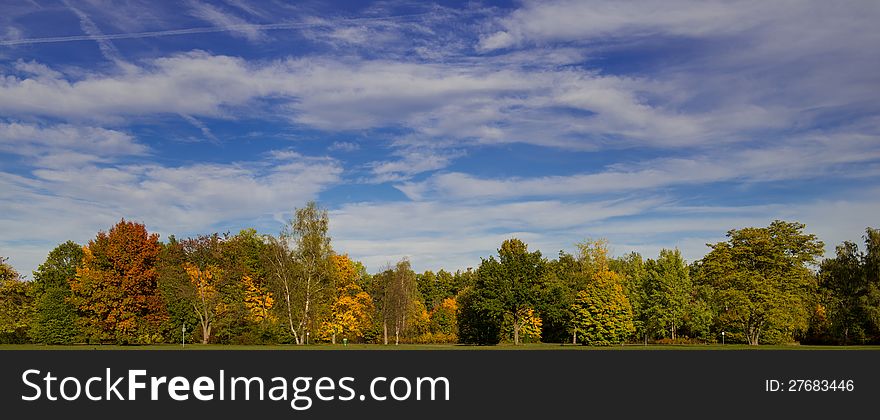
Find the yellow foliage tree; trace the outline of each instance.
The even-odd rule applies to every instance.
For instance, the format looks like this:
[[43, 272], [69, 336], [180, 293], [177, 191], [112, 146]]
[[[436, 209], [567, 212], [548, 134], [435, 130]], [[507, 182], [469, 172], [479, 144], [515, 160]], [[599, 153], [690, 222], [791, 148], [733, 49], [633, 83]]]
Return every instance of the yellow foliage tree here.
[[256, 283], [251, 276], [245, 275], [242, 280], [245, 287], [245, 294], [244, 301], [245, 305], [248, 310], [248, 318], [252, 321], [257, 323], [270, 322], [275, 322], [275, 316], [270, 311], [274, 305], [275, 301], [272, 292], [262, 290]]
[[210, 339], [214, 320], [225, 310], [225, 306], [220, 300], [220, 295], [216, 286], [220, 278], [221, 271], [217, 266], [209, 265], [204, 269], [200, 269], [196, 266], [189, 263], [185, 263], [184, 268], [188, 275], [193, 289], [195, 299], [191, 300], [194, 309], [198, 315], [202, 332], [202, 343], [207, 344]]
[[519, 317], [517, 317], [520, 324], [520, 334], [522, 338], [538, 341], [540, 340], [542, 331], [542, 321], [539, 315], [531, 308], [524, 308], [519, 311], [521, 312]]
[[364, 330], [372, 324], [373, 302], [371, 296], [355, 283], [351, 283], [338, 290], [338, 296], [331, 308], [331, 313], [329, 319], [323, 322], [321, 332], [324, 339], [330, 339], [335, 345], [337, 335], [354, 338], [363, 336]]
[[331, 256], [331, 264], [336, 282], [338, 288], [342, 288], [351, 283], [355, 282], [357, 275], [357, 271], [354, 263], [347, 254], [339, 255], [335, 254]]

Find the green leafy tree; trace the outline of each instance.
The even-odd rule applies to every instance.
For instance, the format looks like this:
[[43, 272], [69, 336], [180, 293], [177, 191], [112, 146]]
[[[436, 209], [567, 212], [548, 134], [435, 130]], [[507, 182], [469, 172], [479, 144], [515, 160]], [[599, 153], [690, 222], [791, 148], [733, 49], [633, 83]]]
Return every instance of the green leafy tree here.
[[573, 321], [574, 315], [572, 308], [578, 291], [585, 289], [590, 277], [582, 264], [574, 255], [561, 251], [558, 258], [548, 261], [538, 296], [536, 308], [542, 321], [541, 340], [547, 342], [576, 342], [576, 335]]
[[458, 338], [460, 343], [486, 345], [494, 345], [500, 343], [503, 317], [501, 310], [495, 305], [498, 301], [489, 297], [486, 289], [469, 286], [461, 290], [457, 298], [459, 305], [457, 316], [457, 321], [459, 334]]
[[276, 312], [272, 310], [275, 306], [277, 296], [270, 283], [270, 269], [267, 258], [269, 251], [265, 236], [258, 234], [255, 229], [250, 228], [239, 231], [236, 235], [224, 234], [220, 244], [219, 266], [224, 274], [218, 285], [223, 311], [218, 313], [214, 323], [216, 331], [215, 338], [219, 343], [250, 344], [278, 342], [284, 333]]
[[477, 281], [475, 287], [483, 298], [487, 300], [483, 305], [485, 309], [499, 312], [498, 318], [503, 320], [505, 316], [510, 319], [514, 344], [520, 344], [520, 333], [525, 321], [524, 316], [530, 310], [534, 309], [538, 301], [538, 296], [542, 288], [544, 272], [546, 263], [539, 251], [529, 252], [526, 244], [519, 239], [513, 238], [503, 242], [498, 252], [498, 260], [493, 257], [483, 260], [477, 272]]
[[864, 237], [868, 254], [860, 252], [857, 245], [848, 241], [837, 246], [835, 257], [824, 260], [820, 267], [819, 281], [820, 295], [824, 297], [819, 304], [819, 312], [826, 318], [827, 328], [835, 341], [845, 344], [871, 342], [878, 333], [877, 315], [880, 304], [880, 289], [875, 265], [872, 261], [878, 250], [876, 245], [880, 235], [880, 231], [868, 228]]
[[648, 316], [647, 329], [662, 336], [675, 340], [678, 332], [685, 324], [688, 316], [692, 311], [693, 286], [690, 280], [688, 267], [682, 258], [679, 250], [662, 249], [657, 260], [650, 260], [645, 264], [648, 295], [646, 312]]
[[864, 263], [864, 267], [868, 284], [868, 289], [865, 316], [874, 336], [873, 341], [876, 342], [880, 341], [880, 229], [867, 228], [864, 238], [866, 246], [866, 251]]
[[816, 288], [816, 280], [810, 268], [822, 254], [823, 244], [814, 235], [803, 233], [804, 225], [796, 222], [776, 221], [764, 228], [749, 228], [729, 230], [728, 241], [710, 245], [711, 250], [699, 263], [699, 282], [712, 287], [714, 303], [722, 329], [740, 334], [750, 345], [758, 345], [762, 338], [772, 342], [792, 340], [795, 333], [806, 329], [809, 317], [810, 307]]
[[192, 342], [199, 320], [190, 300], [190, 294], [183, 292], [189, 289], [189, 277], [184, 267], [187, 261], [183, 244], [172, 234], [166, 243], [162, 245], [156, 264], [157, 278], [157, 285], [164, 305], [168, 314], [166, 321], [162, 328], [164, 335], [179, 343], [183, 338], [188, 342]]
[[29, 335], [34, 342], [48, 344], [68, 344], [76, 341], [79, 329], [77, 325], [77, 309], [70, 301], [71, 292], [70, 287], [70, 282], [76, 275], [77, 268], [82, 262], [84, 254], [82, 247], [71, 241], [67, 241], [54, 249], [49, 253], [45, 262], [34, 272], [33, 289], [35, 304]]
[[505, 240], [498, 252], [498, 260], [494, 256], [482, 260], [472, 287], [466, 288], [459, 298], [459, 340], [464, 343], [495, 344], [500, 341], [500, 335], [506, 318], [511, 327], [513, 343], [519, 345], [521, 329], [527, 324], [524, 316], [534, 310], [540, 300], [539, 296], [544, 282], [545, 262], [539, 251], [528, 252], [527, 245], [518, 239]]
[[448, 272], [441, 269], [436, 274], [430, 270], [416, 275], [418, 290], [425, 303], [426, 308], [430, 311], [439, 305], [446, 299], [454, 297], [456, 293], [453, 275]]
[[649, 327], [653, 327], [653, 319], [649, 310], [651, 292], [645, 262], [640, 253], [632, 252], [624, 256], [609, 261], [609, 268], [622, 276], [624, 291], [631, 305], [633, 312], [633, 322], [635, 329], [635, 337], [647, 340], [649, 335], [653, 337], [653, 332], [649, 332]]

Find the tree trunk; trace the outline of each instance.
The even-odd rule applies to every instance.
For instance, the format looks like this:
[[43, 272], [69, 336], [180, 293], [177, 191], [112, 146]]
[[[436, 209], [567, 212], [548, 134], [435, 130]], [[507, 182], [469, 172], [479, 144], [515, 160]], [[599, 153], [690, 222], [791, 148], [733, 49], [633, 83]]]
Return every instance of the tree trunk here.
[[211, 330], [211, 326], [208, 324], [203, 323], [202, 328], [202, 344], [208, 344], [210, 338]]
[[332, 335], [332, 344], [336, 345], [336, 334], [335, 331]]
[[577, 344], [577, 329], [574, 329], [572, 339], [572, 345]]
[[287, 281], [283, 281], [285, 290], [285, 294], [286, 306], [289, 324], [289, 328], [294, 337], [296, 344], [300, 344], [300, 339], [298, 335], [295, 327], [293, 323], [292, 314], [292, 309], [290, 295], [291, 295], [288, 283]]
[[388, 333], [387, 320], [383, 320], [383, 325], [384, 341], [384, 345], [388, 345]]
[[748, 332], [748, 336], [749, 344], [752, 345], [757, 346], [759, 342], [759, 334], [760, 330], [756, 327], [749, 327]]
[[303, 344], [308, 344], [308, 337], [305, 333], [308, 329], [309, 322], [311, 294], [311, 273], [308, 273], [306, 281], [306, 289], [304, 306], [303, 317], [300, 323], [300, 328], [303, 333]]
[[396, 323], [395, 324], [395, 345], [399, 345], [400, 325], [400, 323], [398, 322]]
[[519, 344], [519, 336], [520, 328], [521, 328], [519, 320], [515, 319], [513, 327], [514, 327], [514, 344], [517, 345]]

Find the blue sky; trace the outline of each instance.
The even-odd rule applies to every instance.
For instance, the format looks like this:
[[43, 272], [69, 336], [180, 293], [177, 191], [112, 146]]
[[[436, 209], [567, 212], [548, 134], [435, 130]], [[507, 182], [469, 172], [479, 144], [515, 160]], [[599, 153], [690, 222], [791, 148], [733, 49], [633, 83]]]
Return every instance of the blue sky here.
[[880, 3], [874, 1], [686, 1], [408, 2], [296, 2], [238, 0], [173, 2], [32, 0], [0, 3], [0, 255], [28, 276], [54, 246], [68, 239], [83, 243], [123, 218], [141, 221], [164, 238], [252, 228], [274, 235], [295, 208], [315, 199], [330, 211], [334, 250], [363, 261], [371, 272], [406, 255], [417, 270], [473, 268], [507, 237], [517, 236], [551, 257], [587, 238], [607, 238], [615, 255], [635, 250], [653, 258], [661, 248], [679, 247], [688, 260], [698, 259], [731, 228], [768, 225], [773, 219], [798, 220], [824, 240], [828, 251], [845, 239], [860, 242], [865, 226], [879, 227], [880, 199]]

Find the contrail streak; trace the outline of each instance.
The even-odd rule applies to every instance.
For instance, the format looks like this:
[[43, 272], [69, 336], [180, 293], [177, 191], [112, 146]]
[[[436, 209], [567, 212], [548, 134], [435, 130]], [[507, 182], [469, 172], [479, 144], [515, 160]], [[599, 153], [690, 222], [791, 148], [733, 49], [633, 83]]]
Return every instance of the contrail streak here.
[[[34, 44], [67, 42], [88, 41], [96, 41], [143, 38], [173, 36], [195, 34], [215, 33], [250, 29], [265, 30], [280, 30], [301, 29], [330, 25], [326, 23], [319, 23], [291, 22], [289, 23], [259, 24], [241, 24], [222, 26], [189, 28], [181, 29], [127, 33], [82, 35], [4, 40], [0, 41], [0, 46], [10, 46]], [[375, 18], [359, 18], [345, 19], [342, 21], [350, 23], [380, 21], [404, 21], [428, 15], [429, 13], [405, 15]]]

